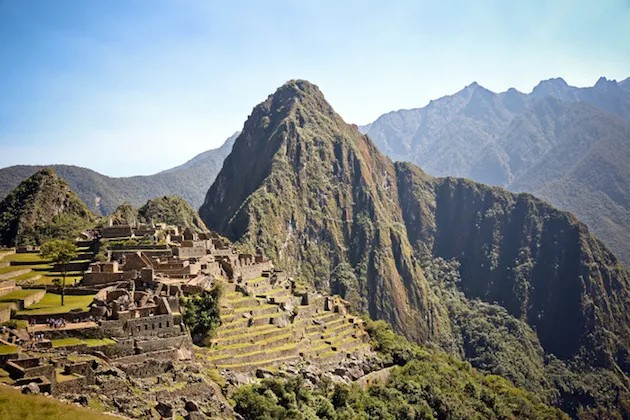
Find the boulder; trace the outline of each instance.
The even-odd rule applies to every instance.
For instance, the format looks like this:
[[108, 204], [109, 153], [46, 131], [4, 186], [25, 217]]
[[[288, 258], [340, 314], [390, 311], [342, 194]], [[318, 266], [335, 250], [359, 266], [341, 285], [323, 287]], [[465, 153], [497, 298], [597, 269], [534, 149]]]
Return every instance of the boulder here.
[[33, 382], [29, 383], [30, 384], [25, 385], [21, 388], [21, 392], [24, 394], [38, 394], [40, 393], [40, 389], [37, 383]]
[[159, 401], [155, 408], [161, 416], [168, 418], [172, 418], [173, 416], [173, 407], [171, 403]]

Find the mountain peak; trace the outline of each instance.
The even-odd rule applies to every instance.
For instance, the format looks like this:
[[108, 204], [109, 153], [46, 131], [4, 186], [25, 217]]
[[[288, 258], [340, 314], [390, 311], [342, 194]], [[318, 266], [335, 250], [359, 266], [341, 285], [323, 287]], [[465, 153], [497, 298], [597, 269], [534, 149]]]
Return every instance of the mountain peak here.
[[598, 79], [598, 80], [594, 86], [596, 88], [613, 88], [617, 87], [617, 82], [614, 80], [610, 80], [603, 76]]
[[94, 216], [87, 207], [69, 187], [67, 183], [50, 168], [42, 168], [30, 177], [20, 183], [5, 199], [0, 202], [0, 214], [4, 215], [0, 221], [0, 244], [7, 246], [18, 244], [38, 245], [49, 239], [59, 237], [67, 237], [71, 239], [94, 220]]
[[300, 79], [293, 79], [286, 82], [275, 91], [270, 97], [283, 102], [290, 100], [300, 100], [307, 97], [315, 99], [319, 101], [325, 101], [324, 96], [316, 85], [306, 80]]
[[541, 81], [537, 86], [533, 89], [532, 94], [539, 96], [546, 96], [568, 88], [569, 86], [563, 78], [553, 78]]

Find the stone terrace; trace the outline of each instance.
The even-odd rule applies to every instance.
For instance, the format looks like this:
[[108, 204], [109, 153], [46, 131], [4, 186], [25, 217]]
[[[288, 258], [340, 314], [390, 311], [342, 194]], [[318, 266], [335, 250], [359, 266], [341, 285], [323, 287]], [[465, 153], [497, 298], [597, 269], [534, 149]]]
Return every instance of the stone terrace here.
[[322, 365], [332, 365], [348, 355], [370, 351], [362, 320], [347, 314], [345, 305], [341, 299], [310, 293], [297, 293], [292, 281], [285, 279], [283, 274], [265, 272], [261, 277], [229, 283], [221, 303], [221, 314], [222, 324], [218, 329], [211, 348], [201, 350], [201, 356], [215, 368], [236, 371], [251, 371], [257, 368], [276, 367], [284, 363], [306, 360]]

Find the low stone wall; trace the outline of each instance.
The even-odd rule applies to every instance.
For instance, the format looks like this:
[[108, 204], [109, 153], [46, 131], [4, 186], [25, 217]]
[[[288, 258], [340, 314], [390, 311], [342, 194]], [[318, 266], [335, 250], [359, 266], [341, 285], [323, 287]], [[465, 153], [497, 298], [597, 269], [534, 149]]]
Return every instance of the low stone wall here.
[[19, 355], [16, 351], [16, 353], [6, 354], [0, 355], [0, 368], [4, 369], [8, 361], [16, 359], [20, 356]]
[[170, 360], [163, 360], [148, 358], [139, 363], [131, 363], [119, 366], [121, 367], [119, 368], [132, 377], [139, 378], [143, 378], [157, 376], [173, 369], [173, 362]]
[[9, 272], [8, 273], [0, 274], [0, 281], [8, 280], [9, 279], [25, 274], [29, 273], [31, 270], [30, 268], [25, 268], [27, 269], [22, 269]]
[[8, 280], [0, 282], [0, 296], [3, 296], [12, 292], [20, 289], [20, 287], [16, 285], [16, 284], [15, 280]]
[[57, 339], [73, 337], [76, 338], [95, 338], [97, 339], [107, 337], [102, 328], [95, 326], [85, 328], [64, 330], [60, 329], [55, 329], [41, 332], [45, 338], [50, 339]]
[[92, 354], [96, 354], [101, 353], [108, 358], [113, 359], [131, 356], [135, 354], [134, 339], [127, 339], [125, 340], [121, 340], [114, 344], [103, 346], [94, 347], [88, 348], [86, 352]]
[[136, 345], [137, 349], [144, 353], [153, 352], [169, 348], [177, 348], [185, 347], [189, 344], [189, 340], [187, 335], [182, 335], [177, 337], [161, 338], [154, 338], [150, 340], [142, 341], [136, 341]]
[[139, 336], [143, 337], [148, 336], [152, 336], [177, 335], [181, 330], [180, 326], [176, 324], [172, 315], [156, 315], [154, 316], [131, 319], [127, 321], [127, 330], [134, 336]]
[[3, 307], [5, 308], [0, 308], [0, 323], [3, 323], [9, 321], [11, 318], [11, 307]]
[[158, 352], [147, 353], [124, 357], [118, 358], [111, 361], [116, 365], [130, 364], [137, 363], [141, 363], [147, 360], [168, 360], [175, 361], [178, 357], [178, 353], [177, 349], [165, 349], [167, 350], [156, 351]]
[[126, 336], [124, 329], [126, 322], [125, 320], [100, 320], [100, 325], [105, 334], [116, 337]]
[[72, 379], [57, 382], [53, 389], [53, 395], [70, 394], [78, 394], [84, 392], [88, 384], [88, 382], [84, 376], [79, 376]]
[[14, 319], [26, 320], [32, 319], [36, 321], [34, 322], [40, 324], [46, 323], [46, 320], [52, 317], [56, 319], [63, 319], [68, 322], [83, 321], [89, 319], [91, 313], [87, 312], [69, 312], [67, 313], [63, 313], [51, 315], [49, 314], [36, 315], [28, 314], [18, 314], [14, 315]]
[[31, 295], [24, 297], [21, 301], [21, 309], [27, 308], [32, 305], [38, 302], [43, 298], [46, 293], [46, 290], [38, 289], [33, 289], [32, 288], [33, 292]]

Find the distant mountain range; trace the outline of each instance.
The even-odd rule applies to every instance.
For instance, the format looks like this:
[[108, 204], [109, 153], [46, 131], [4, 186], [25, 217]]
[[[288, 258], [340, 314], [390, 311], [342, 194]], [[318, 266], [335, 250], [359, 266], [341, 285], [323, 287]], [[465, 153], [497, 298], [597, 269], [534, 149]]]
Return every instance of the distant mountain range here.
[[[224, 159], [230, 152], [235, 139], [239, 134], [238, 132], [228, 138], [221, 147], [203, 152], [182, 165], [149, 176], [109, 177], [89, 169], [70, 165], [50, 165], [69, 185], [94, 213], [104, 215], [112, 213], [122, 202], [127, 202], [136, 207], [142, 206], [150, 199], [162, 196], [178, 195], [186, 200], [196, 209], [200, 206], [208, 189], [221, 168]], [[20, 165], [0, 169], [0, 200], [7, 196], [21, 182], [46, 166], [36, 166]]]
[[593, 87], [579, 88], [570, 86], [561, 78], [542, 81], [529, 95], [512, 89], [502, 93], [493, 93], [474, 82], [456, 94], [431, 101], [426, 107], [392, 112], [383, 115], [371, 124], [361, 127], [382, 151], [395, 160], [413, 162], [434, 176], [459, 176], [518, 192], [529, 192], [577, 215], [607, 244], [626, 265], [630, 264], [630, 78], [618, 83], [601, 77]]

